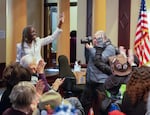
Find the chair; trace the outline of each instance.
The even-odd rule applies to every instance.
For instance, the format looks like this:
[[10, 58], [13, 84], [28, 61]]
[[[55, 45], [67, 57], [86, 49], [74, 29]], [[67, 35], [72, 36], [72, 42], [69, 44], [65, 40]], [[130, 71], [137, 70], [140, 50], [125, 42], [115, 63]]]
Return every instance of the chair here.
[[73, 96], [80, 96], [80, 95], [82, 92], [83, 88], [76, 84], [76, 78], [73, 72], [72, 71], [68, 61], [68, 58], [64, 55], [60, 55], [58, 58], [58, 65], [59, 71], [59, 75], [61, 78], [65, 78], [65, 80], [63, 84], [62, 83], [62, 87], [64, 94], [64, 96], [65, 98]]

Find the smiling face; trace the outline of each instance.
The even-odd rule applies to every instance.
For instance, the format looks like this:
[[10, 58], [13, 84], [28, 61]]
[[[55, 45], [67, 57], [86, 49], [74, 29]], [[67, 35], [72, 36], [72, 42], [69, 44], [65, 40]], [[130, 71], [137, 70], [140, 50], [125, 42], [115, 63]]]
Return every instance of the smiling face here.
[[29, 39], [34, 40], [35, 40], [37, 36], [36, 29], [33, 27], [31, 27], [28, 32], [28, 35]]
[[23, 31], [23, 43], [24, 41], [30, 44], [31, 42], [32, 44], [32, 41], [36, 39], [37, 35], [36, 30], [33, 26], [29, 25], [30, 26], [25, 27]]

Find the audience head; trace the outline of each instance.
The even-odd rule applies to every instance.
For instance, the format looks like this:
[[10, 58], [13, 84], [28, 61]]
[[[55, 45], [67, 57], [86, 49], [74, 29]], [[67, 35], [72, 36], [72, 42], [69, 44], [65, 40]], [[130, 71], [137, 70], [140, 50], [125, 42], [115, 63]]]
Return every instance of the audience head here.
[[105, 32], [102, 30], [98, 30], [94, 35], [93, 41], [93, 45], [96, 46], [103, 47], [103, 45], [107, 40], [108, 42], [108, 39]]
[[150, 91], [150, 67], [145, 66], [141, 66], [141, 67], [134, 69], [132, 73], [131, 74], [130, 80], [128, 81], [127, 86], [127, 90], [126, 88], [127, 93], [131, 99], [131, 103], [134, 104], [132, 105], [137, 104], [135, 103], [141, 100], [145, 101], [146, 102], [147, 102], [148, 94]]
[[61, 105], [61, 104], [70, 105], [71, 105], [68, 101], [64, 100], [59, 93], [53, 90], [49, 90], [49, 91], [44, 93], [39, 100], [39, 102], [37, 108], [33, 113], [33, 114], [38, 115], [42, 115], [42, 113], [46, 113], [46, 115], [49, 114], [47, 115], [51, 114], [50, 115], [54, 113], [55, 108]]
[[26, 55], [22, 57], [20, 61], [20, 63], [23, 67], [28, 68], [34, 73], [36, 73], [37, 63], [36, 58], [34, 56], [30, 55]]
[[18, 63], [13, 63], [9, 65], [4, 69], [3, 74], [3, 76], [2, 76], [4, 80], [6, 83], [7, 87], [10, 87], [11, 88], [15, 85], [21, 81], [30, 81], [31, 79], [31, 75], [30, 71], [26, 68], [25, 68]]
[[71, 68], [69, 64], [68, 59], [65, 55], [61, 55], [58, 57], [59, 69], [59, 73], [60, 77], [75, 77], [75, 76], [71, 70]]
[[105, 41], [107, 38], [106, 33], [102, 30], [98, 30], [94, 35], [94, 36], [96, 39], [101, 38], [103, 38]]
[[33, 74], [40, 73], [38, 74], [43, 73], [44, 73], [44, 69], [46, 64], [44, 60], [43, 59], [39, 60], [37, 60], [35, 56], [28, 54], [30, 55], [26, 55], [21, 58], [20, 63], [23, 67], [28, 68], [32, 73]]
[[36, 97], [36, 89], [34, 85], [30, 82], [26, 81], [21, 81], [23, 82], [20, 82], [16, 85], [14, 86], [9, 97], [12, 104], [12, 107], [18, 109], [25, 109], [30, 111], [26, 111], [29, 112], [30, 112], [31, 108], [32, 107], [30, 107], [32, 103]]

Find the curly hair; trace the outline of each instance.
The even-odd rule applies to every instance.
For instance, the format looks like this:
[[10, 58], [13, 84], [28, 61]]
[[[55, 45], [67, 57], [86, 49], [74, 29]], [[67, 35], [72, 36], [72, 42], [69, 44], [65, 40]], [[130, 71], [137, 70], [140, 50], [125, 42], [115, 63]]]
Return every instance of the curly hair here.
[[127, 88], [126, 91], [131, 100], [131, 102], [133, 105], [142, 100], [143, 101], [147, 102], [148, 94], [150, 90], [150, 67], [144, 66], [140, 66], [142, 67], [137, 68], [131, 73], [131, 77], [127, 84]]

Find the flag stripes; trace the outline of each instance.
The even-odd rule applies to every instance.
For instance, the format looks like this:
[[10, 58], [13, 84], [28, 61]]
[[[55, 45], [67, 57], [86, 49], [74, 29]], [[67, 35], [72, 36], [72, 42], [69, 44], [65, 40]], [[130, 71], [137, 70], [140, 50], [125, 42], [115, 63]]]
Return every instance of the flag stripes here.
[[146, 11], [145, 0], [141, 0], [141, 6], [139, 16], [137, 27], [136, 32], [134, 45], [135, 53], [137, 56], [140, 62], [140, 65], [143, 65], [150, 61], [150, 40], [148, 28], [147, 13]]

